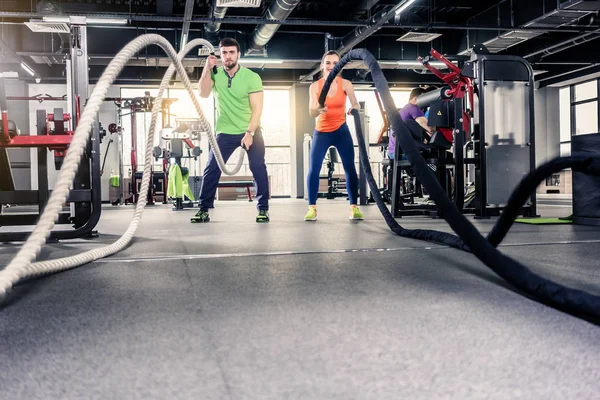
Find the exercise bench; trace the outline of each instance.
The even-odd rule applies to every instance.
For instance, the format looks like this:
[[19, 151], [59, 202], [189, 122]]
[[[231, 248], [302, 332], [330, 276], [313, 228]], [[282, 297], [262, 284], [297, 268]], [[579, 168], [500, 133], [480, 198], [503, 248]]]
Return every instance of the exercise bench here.
[[245, 187], [247, 191], [248, 199], [249, 203], [253, 201], [250, 188], [254, 185], [254, 181], [250, 180], [247, 180], [243, 181], [222, 181], [218, 183], [217, 187], [235, 187], [233, 188], [241, 187]]

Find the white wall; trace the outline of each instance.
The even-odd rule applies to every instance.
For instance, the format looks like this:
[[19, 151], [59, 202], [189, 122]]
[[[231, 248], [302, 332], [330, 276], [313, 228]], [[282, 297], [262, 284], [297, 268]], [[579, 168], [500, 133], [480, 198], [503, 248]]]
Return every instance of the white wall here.
[[539, 165], [559, 155], [560, 149], [560, 130], [559, 93], [558, 88], [549, 87], [545, 87], [535, 91], [535, 105], [535, 127], [536, 165]]
[[[13, 149], [7, 149], [13, 175], [16, 190], [29, 190], [31, 185], [30, 180], [30, 158], [28, 149], [22, 149], [17, 148]], [[28, 119], [29, 117], [27, 101], [19, 100], [12, 100], [8, 102], [8, 115], [9, 119], [15, 122], [22, 135], [26, 134], [28, 129]], [[28, 96], [27, 90], [27, 86], [26, 82], [9, 79], [5, 79], [5, 87], [7, 97], [16, 96], [21, 97]]]

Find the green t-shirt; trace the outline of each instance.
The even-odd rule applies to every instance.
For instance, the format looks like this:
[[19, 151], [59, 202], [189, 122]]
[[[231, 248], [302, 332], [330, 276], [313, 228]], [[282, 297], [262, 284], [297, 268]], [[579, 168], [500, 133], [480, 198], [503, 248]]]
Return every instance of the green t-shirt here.
[[245, 132], [248, 128], [251, 118], [252, 111], [249, 98], [250, 93], [262, 92], [262, 81], [259, 75], [247, 68], [241, 66], [231, 79], [223, 68], [219, 68], [218, 72], [216, 75], [211, 72], [211, 78], [214, 82], [213, 90], [217, 104], [217, 108], [216, 133], [235, 134], [240, 134]]

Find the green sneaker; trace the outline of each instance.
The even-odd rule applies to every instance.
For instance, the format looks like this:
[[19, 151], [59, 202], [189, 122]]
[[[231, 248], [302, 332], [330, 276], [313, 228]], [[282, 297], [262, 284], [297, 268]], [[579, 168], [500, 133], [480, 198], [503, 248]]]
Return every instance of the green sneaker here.
[[256, 222], [259, 223], [264, 223], [269, 222], [269, 215], [267, 210], [259, 210], [259, 213], [256, 218]]
[[363, 214], [362, 214], [357, 206], [351, 206], [350, 214], [349, 219], [352, 220], [363, 220], [364, 218]]
[[191, 223], [205, 223], [210, 221], [209, 213], [206, 211], [201, 210], [197, 212], [195, 216], [190, 219]]
[[309, 209], [307, 213], [304, 218], [305, 221], [315, 221], [317, 218], [317, 212], [316, 207], [309, 207]]

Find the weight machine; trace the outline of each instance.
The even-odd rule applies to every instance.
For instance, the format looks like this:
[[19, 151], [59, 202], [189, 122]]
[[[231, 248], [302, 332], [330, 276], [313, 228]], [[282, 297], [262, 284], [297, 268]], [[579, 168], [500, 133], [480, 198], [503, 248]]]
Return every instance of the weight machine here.
[[[0, 132], [0, 211], [0, 226], [28, 226], [35, 225], [44, 208], [49, 197], [47, 158], [48, 151], [54, 151], [56, 169], [60, 168], [79, 120], [82, 99], [87, 99], [88, 89], [88, 69], [86, 21], [84, 17], [71, 17], [70, 24], [71, 52], [66, 64], [68, 95], [64, 98], [54, 98], [47, 96], [43, 100], [67, 100], [67, 112], [57, 107], [51, 115], [41, 110], [37, 112], [37, 130], [35, 134], [22, 133], [14, 122], [9, 119], [7, 99], [3, 79], [0, 77], [0, 106], [2, 113], [2, 122]], [[95, 123], [92, 130], [91, 139], [84, 153], [73, 183], [73, 188], [67, 198], [68, 211], [64, 210], [58, 216], [57, 224], [72, 224], [74, 229], [68, 230], [55, 230], [50, 233], [50, 240], [67, 239], [96, 236], [97, 232], [93, 230], [99, 220], [101, 212], [100, 175], [100, 155], [101, 127], [99, 123]], [[38, 190], [15, 190], [7, 148], [36, 148], [38, 157], [37, 164]], [[16, 232], [0, 232], [0, 242], [24, 241], [32, 232], [24, 231]], [[37, 205], [37, 213], [27, 213], [5, 212], [4, 205]], [[40, 100], [43, 96], [37, 96], [27, 100]]]
[[[127, 193], [125, 193], [123, 164], [124, 166], [123, 145], [124, 139], [122, 131], [120, 136], [119, 151], [119, 175], [120, 183], [119, 198], [126, 204], [136, 204], [140, 195], [138, 186], [141, 182], [143, 171], [137, 171], [138, 165], [137, 142], [138, 138], [137, 133], [137, 127], [138, 125], [137, 116], [141, 113], [151, 112], [154, 102], [154, 98], [150, 96], [150, 92], [145, 92], [144, 97], [128, 98], [107, 98], [104, 100], [113, 102], [117, 108], [118, 120], [118, 125], [122, 127], [122, 118], [126, 116], [130, 116], [131, 126], [131, 147], [130, 154], [131, 170], [129, 174], [131, 179], [127, 189]], [[163, 200], [162, 203], [167, 204], [168, 161], [163, 161], [163, 168], [162, 172], [157, 172], [151, 169], [151, 183], [147, 195], [147, 200], [149, 205], [154, 205], [155, 194], [162, 193]], [[166, 122], [170, 114], [170, 105], [178, 100], [176, 99], [166, 98], [162, 100], [162, 120], [163, 126], [166, 126]], [[122, 113], [124, 108], [130, 111], [127, 113]], [[163, 190], [157, 191], [159, 187]]]
[[[417, 100], [417, 106], [423, 108], [430, 107], [428, 124], [438, 129], [430, 138], [414, 121], [406, 121], [430, 167], [436, 171], [440, 182], [459, 210], [465, 213], [475, 214], [475, 218], [486, 218], [499, 215], [514, 188], [523, 177], [535, 168], [535, 157], [534, 92], [533, 71], [528, 62], [520, 57], [492, 54], [482, 45], [476, 45], [469, 59], [460, 68], [432, 48], [429, 57], [419, 59], [425, 67], [442, 80], [445, 85], [439, 89], [422, 95]], [[401, 159], [402, 151], [397, 141], [393, 172], [392, 214], [396, 217], [419, 214], [441, 216], [434, 204], [405, 204], [399, 193], [403, 176], [412, 176], [409, 161]], [[536, 216], [535, 193], [519, 212], [525, 216]], [[451, 71], [444, 75], [429, 63], [432, 58], [443, 62]], [[474, 185], [474, 196], [464, 197], [470, 185], [465, 185], [465, 178]], [[415, 180], [415, 189], [421, 185]]]
[[346, 190], [346, 182], [339, 178], [333, 177], [335, 168], [335, 164], [339, 162], [337, 151], [333, 146], [328, 149], [327, 164], [327, 177], [320, 176], [320, 180], [327, 179], [327, 192], [318, 192], [317, 197], [319, 198], [334, 199], [338, 197], [346, 197], [348, 196], [347, 192], [343, 192], [339, 190]]
[[[195, 145], [192, 140], [199, 140], [201, 134], [198, 127], [200, 121], [187, 119], [189, 126], [182, 120], [178, 121], [178, 126], [174, 129], [168, 124], [160, 131], [160, 145], [153, 148], [153, 155], [157, 161], [161, 157], [165, 166], [169, 166], [169, 160], [173, 161], [172, 165], [176, 165], [180, 168], [182, 176], [186, 177], [189, 173], [189, 169], [182, 166], [182, 159], [192, 159], [197, 162], [202, 152], [199, 146]], [[181, 210], [184, 208], [183, 193], [180, 197], [176, 195], [174, 210]], [[168, 179], [170, 168], [165, 167], [165, 171]], [[191, 207], [194, 204], [186, 204]]]

